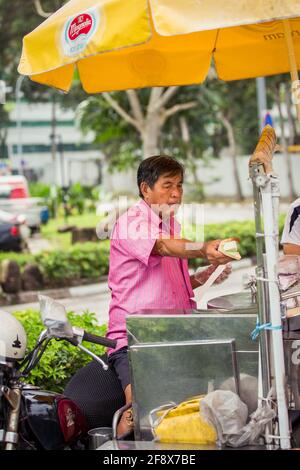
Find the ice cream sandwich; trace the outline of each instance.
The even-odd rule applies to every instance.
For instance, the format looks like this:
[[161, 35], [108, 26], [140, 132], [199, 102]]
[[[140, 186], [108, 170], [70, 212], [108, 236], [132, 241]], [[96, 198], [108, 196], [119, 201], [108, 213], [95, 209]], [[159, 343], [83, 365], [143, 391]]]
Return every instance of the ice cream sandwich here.
[[239, 252], [238, 251], [237, 242], [233, 240], [228, 241], [224, 240], [222, 240], [218, 248], [218, 251], [227, 256], [236, 260], [240, 260], [241, 258], [241, 256]]

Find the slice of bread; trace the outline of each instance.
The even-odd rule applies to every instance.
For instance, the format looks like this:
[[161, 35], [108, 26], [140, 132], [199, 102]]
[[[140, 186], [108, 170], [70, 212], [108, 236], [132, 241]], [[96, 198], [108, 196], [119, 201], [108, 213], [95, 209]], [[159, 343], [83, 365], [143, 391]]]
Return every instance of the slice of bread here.
[[241, 258], [241, 256], [239, 252], [238, 251], [237, 243], [236, 241], [228, 240], [230, 241], [222, 240], [220, 244], [218, 250], [219, 251], [223, 254], [231, 258], [236, 260], [240, 260]]

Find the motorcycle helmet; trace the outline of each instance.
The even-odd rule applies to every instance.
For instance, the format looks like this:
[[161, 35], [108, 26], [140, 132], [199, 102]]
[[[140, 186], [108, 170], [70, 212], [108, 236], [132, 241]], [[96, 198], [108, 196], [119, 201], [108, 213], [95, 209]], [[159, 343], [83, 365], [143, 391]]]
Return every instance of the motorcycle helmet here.
[[7, 312], [0, 310], [0, 363], [6, 365], [14, 361], [23, 359], [25, 355], [26, 347], [27, 343], [27, 339], [25, 331], [22, 325], [14, 316]]

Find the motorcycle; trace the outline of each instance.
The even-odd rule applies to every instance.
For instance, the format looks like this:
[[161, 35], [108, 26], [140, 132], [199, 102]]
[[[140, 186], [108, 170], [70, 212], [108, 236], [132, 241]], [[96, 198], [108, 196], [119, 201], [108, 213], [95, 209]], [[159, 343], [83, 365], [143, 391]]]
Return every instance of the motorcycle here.
[[[105, 362], [105, 357], [99, 357], [82, 345], [82, 340], [115, 349], [116, 341], [89, 333], [78, 327], [73, 327], [68, 321], [64, 307], [53, 299], [45, 296], [39, 296], [42, 320], [46, 328], [40, 335], [33, 349], [25, 356], [27, 338], [23, 327], [15, 317], [6, 312], [1, 311], [0, 350], [0, 449], [9, 450], [50, 450], [77, 449], [84, 450], [88, 448], [88, 431], [92, 428], [111, 425], [114, 413], [124, 405], [125, 400], [123, 391], [117, 377]], [[93, 358], [92, 362], [78, 371], [70, 381], [63, 394], [43, 390], [38, 387], [25, 383], [24, 380], [39, 363], [48, 345], [53, 339], [67, 341]]]

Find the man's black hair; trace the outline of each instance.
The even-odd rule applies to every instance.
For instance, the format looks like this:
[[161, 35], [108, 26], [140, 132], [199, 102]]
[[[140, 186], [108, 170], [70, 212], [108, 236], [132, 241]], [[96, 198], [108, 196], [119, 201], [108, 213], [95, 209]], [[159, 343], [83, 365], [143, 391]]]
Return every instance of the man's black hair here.
[[143, 198], [140, 187], [142, 182], [146, 182], [151, 189], [159, 178], [161, 175], [174, 176], [180, 173], [183, 179], [184, 175], [184, 167], [174, 158], [167, 155], [155, 155], [157, 156], [152, 156], [142, 161], [139, 166], [137, 173], [137, 182], [139, 190], [139, 195]]

